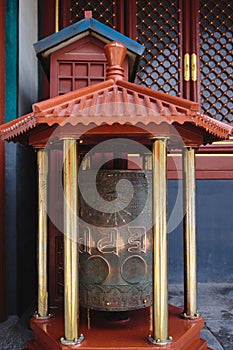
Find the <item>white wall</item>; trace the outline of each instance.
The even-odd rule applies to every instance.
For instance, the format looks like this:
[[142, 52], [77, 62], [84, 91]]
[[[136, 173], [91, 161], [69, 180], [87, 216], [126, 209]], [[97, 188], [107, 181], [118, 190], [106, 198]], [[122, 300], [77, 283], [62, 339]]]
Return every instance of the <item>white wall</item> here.
[[19, 52], [18, 75], [19, 79], [18, 86], [18, 115], [20, 116], [31, 111], [31, 107], [32, 103], [37, 102], [38, 98], [38, 60], [35, 54], [34, 50], [33, 45], [38, 39], [38, 0], [19, 0]]

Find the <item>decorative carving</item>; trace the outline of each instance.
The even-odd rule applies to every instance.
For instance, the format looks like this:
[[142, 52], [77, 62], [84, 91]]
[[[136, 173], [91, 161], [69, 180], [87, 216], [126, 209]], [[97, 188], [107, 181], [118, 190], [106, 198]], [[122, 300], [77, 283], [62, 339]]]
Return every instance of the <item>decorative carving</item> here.
[[110, 311], [123, 311], [136, 309], [149, 306], [152, 304], [152, 283], [146, 283], [143, 289], [141, 285], [137, 286], [123, 285], [113, 285], [103, 286], [90, 284], [80, 285], [80, 295], [81, 297], [80, 302], [82, 306], [99, 310]]

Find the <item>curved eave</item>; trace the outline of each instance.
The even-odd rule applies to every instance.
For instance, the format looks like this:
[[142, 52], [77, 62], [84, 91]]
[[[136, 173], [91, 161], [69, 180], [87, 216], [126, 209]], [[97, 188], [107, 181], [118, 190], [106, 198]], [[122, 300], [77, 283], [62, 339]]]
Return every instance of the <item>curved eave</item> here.
[[93, 115], [83, 116], [71, 116], [67, 117], [51, 116], [42, 116], [42, 117], [35, 115], [38, 113], [31, 113], [14, 121], [1, 126], [0, 131], [1, 139], [4, 140], [11, 141], [18, 137], [26, 134], [40, 125], [44, 125], [48, 127], [55, 126], [65, 126], [69, 124], [73, 126], [81, 125], [90, 128], [98, 127], [103, 125], [107, 125], [111, 126], [115, 124], [124, 125], [129, 125], [144, 128], [148, 131], [148, 128], [152, 125], [159, 125], [163, 123], [170, 125], [178, 124], [182, 125], [188, 123], [202, 128], [207, 137], [213, 135], [215, 140], [222, 140], [228, 138], [229, 134], [233, 134], [233, 128], [220, 122], [214, 120], [213, 118], [200, 114], [190, 116], [184, 115], [158, 115], [144, 117], [135, 115], [127, 117], [123, 115], [105, 116], [107, 117]]
[[34, 113], [30, 113], [15, 120], [0, 126], [0, 139], [3, 140], [9, 141], [13, 140], [20, 135], [26, 134], [31, 130], [37, 127], [37, 119]]
[[203, 114], [199, 113], [193, 118], [193, 124], [194, 122], [197, 127], [201, 127], [204, 128], [205, 132], [211, 134], [215, 136], [220, 140], [228, 139], [231, 134], [232, 136], [233, 132], [233, 127], [217, 120], [213, 119], [213, 118]]
[[119, 125], [145, 126], [147, 130], [149, 125], [159, 125], [166, 122], [168, 125], [188, 123], [202, 130], [204, 143], [209, 143], [220, 140], [227, 139], [230, 134], [233, 134], [233, 128], [230, 126], [198, 112], [198, 103], [173, 96], [121, 80], [116, 81], [109, 79], [101, 83], [87, 87], [37, 103], [33, 105], [33, 112], [4, 125], [0, 126], [1, 139], [10, 141], [16, 139], [43, 124], [45, 128], [57, 125], [62, 126], [69, 124], [73, 126], [82, 125], [86, 127], [97, 127], [102, 125], [106, 125], [121, 124]]

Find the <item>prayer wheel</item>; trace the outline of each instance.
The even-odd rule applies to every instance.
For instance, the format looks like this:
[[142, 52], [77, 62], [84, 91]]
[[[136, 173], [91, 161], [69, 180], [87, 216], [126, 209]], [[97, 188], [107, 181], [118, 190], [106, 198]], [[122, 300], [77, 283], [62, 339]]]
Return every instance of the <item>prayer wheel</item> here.
[[[106, 311], [124, 311], [142, 308], [152, 304], [152, 218], [151, 203], [152, 175], [150, 170], [100, 170], [97, 174], [91, 170], [82, 171], [79, 177], [79, 183], [85, 183], [85, 199], [80, 193], [80, 240], [79, 244], [80, 250], [80, 305], [90, 309]], [[99, 196], [93, 196], [93, 186], [94, 182]], [[91, 204], [86, 203], [91, 197]]]

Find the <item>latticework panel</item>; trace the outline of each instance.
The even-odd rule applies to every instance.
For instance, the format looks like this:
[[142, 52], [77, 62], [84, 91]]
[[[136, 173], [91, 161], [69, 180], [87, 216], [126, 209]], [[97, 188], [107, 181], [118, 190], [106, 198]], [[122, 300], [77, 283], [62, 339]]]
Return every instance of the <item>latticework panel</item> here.
[[229, 122], [233, 122], [233, 105], [232, 101], [233, 95], [233, 25], [233, 2], [230, 0], [221, 1], [201, 0], [200, 11], [200, 60], [201, 82], [201, 92], [202, 112], [222, 121]]
[[74, 23], [84, 18], [84, 11], [91, 10], [92, 12], [93, 18], [94, 18], [103, 23], [112, 27], [113, 28], [115, 28], [115, 1], [107, 0], [101, 0], [103, 1], [95, 0], [89, 1], [85, 0], [81, 0], [75, 1], [76, 0], [71, 0], [70, 15], [70, 23]]
[[104, 81], [106, 70], [106, 63], [104, 62], [72, 61], [58, 61], [58, 73], [57, 78], [58, 82], [57, 83], [58, 89], [57, 94], [59, 95], [81, 88], [102, 82]]
[[180, 12], [179, 5], [179, 1], [166, 0], [162, 1], [152, 0], [137, 0], [137, 41], [145, 46], [145, 51], [141, 60], [138, 75], [138, 83], [144, 86], [148, 87], [178, 96], [180, 95], [180, 46], [181, 34], [179, 28], [179, 16]]

